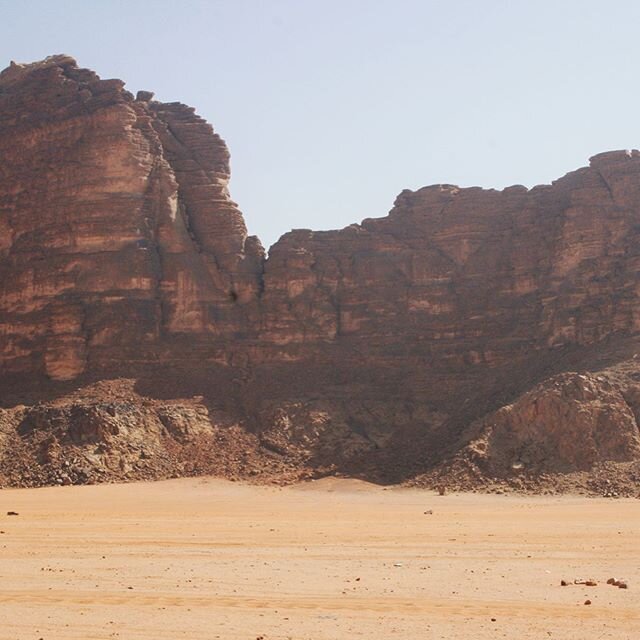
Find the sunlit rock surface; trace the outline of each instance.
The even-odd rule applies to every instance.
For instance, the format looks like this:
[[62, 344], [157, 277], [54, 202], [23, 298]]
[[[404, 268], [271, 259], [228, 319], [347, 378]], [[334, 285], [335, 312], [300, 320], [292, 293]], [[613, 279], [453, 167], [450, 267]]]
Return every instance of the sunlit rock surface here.
[[[247, 234], [243, 216], [228, 194], [229, 153], [224, 142], [190, 106], [155, 101], [151, 92], [128, 93], [121, 80], [102, 80], [67, 56], [55, 56], [34, 64], [13, 64], [0, 74], [0, 396], [5, 407], [51, 399], [100, 379], [133, 378], [142, 398], [203, 398], [204, 403], [258, 438], [257, 445], [298, 465], [398, 479], [422, 473], [477, 436], [468, 427], [557, 373], [598, 369], [634, 359], [640, 320], [640, 154], [636, 151], [615, 151], [594, 156], [588, 166], [533, 190], [517, 185], [501, 191], [440, 185], [400, 193], [387, 218], [366, 220], [337, 231], [295, 230], [284, 235], [265, 255], [259, 240]], [[527, 432], [543, 443], [536, 462], [549, 447], [548, 432], [563, 431], [562, 406], [546, 392], [533, 410], [529, 396], [498, 415], [494, 433]], [[598, 442], [598, 416], [586, 418], [594, 450], [582, 456], [556, 452], [567, 470], [609, 459], [628, 460], [639, 456], [635, 413], [622, 406], [624, 435]], [[586, 396], [571, 392], [571, 430], [584, 435], [574, 423], [600, 403], [608, 403], [611, 392], [593, 382]], [[551, 421], [539, 417], [545, 407], [559, 414]], [[538, 426], [527, 430], [521, 425], [533, 415]], [[154, 438], [163, 431], [154, 417]]]

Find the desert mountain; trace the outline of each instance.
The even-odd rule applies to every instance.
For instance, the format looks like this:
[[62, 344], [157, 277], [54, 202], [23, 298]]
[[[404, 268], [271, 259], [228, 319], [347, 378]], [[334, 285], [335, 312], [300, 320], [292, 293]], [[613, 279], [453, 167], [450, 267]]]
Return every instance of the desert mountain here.
[[224, 142], [190, 106], [155, 101], [151, 92], [128, 93], [121, 80], [102, 80], [66, 55], [31, 64], [12, 64], [0, 74], [0, 406], [0, 479], [6, 485], [88, 482], [204, 473], [282, 480], [327, 473], [346, 473], [383, 481], [408, 481], [466, 487], [496, 482], [524, 489], [551, 477], [600, 490], [603, 481], [633, 494], [640, 460], [640, 337], [640, 152], [616, 151], [595, 155], [588, 164], [548, 185], [490, 190], [437, 185], [400, 193], [388, 215], [334, 231], [295, 230], [285, 235], [265, 254], [258, 239], [248, 234], [241, 212], [228, 194], [229, 153]]

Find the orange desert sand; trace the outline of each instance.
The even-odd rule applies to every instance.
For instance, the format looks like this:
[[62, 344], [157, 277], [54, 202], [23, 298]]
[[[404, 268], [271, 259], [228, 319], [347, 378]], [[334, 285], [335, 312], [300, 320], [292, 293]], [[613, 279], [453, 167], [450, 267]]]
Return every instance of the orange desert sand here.
[[[494, 638], [623, 639], [640, 638], [640, 501], [592, 499], [576, 497], [520, 497], [465, 494], [442, 496], [414, 489], [385, 489], [356, 481], [326, 480], [284, 488], [241, 485], [226, 481], [203, 478], [151, 483], [0, 491], [1, 568], [0, 595], [0, 638], [13, 640], [106, 639], [285, 639], [334, 640], [342, 638]], [[598, 586], [560, 586], [560, 579], [595, 578]], [[609, 577], [626, 578], [630, 589], [624, 590], [605, 584]]]

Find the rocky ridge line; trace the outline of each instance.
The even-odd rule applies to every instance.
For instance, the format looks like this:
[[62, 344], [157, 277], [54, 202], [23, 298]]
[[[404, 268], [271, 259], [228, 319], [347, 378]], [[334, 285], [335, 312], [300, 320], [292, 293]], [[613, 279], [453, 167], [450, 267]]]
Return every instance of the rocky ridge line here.
[[[151, 92], [128, 93], [121, 80], [102, 80], [67, 56], [54, 56], [36, 64], [11, 66], [0, 74], [0, 393], [5, 482], [30, 483], [66, 482], [57, 462], [72, 464], [91, 481], [189, 473], [180, 456], [203, 458], [197, 472], [280, 478], [317, 473], [345, 473], [382, 481], [441, 482], [444, 473], [481, 485], [481, 479], [584, 473], [606, 464], [632, 465], [639, 455], [635, 381], [640, 323], [640, 152], [618, 151], [593, 156], [589, 166], [531, 190], [519, 185], [500, 191], [442, 185], [401, 192], [388, 216], [328, 232], [297, 230], [284, 235], [265, 256], [258, 239], [248, 235], [241, 213], [228, 194], [229, 154], [224, 142], [190, 106], [155, 101]], [[212, 433], [228, 435], [225, 446], [231, 452], [239, 441], [250, 463], [228, 464]], [[162, 422], [166, 406], [181, 405], [182, 435]]]

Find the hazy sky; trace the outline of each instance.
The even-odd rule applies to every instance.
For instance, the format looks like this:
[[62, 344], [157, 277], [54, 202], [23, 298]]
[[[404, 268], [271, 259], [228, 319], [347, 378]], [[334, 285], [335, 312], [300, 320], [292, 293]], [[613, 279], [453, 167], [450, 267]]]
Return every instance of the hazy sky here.
[[245, 214], [250, 233], [259, 235], [267, 247], [289, 228], [339, 228], [367, 217], [385, 216], [399, 191], [440, 182], [501, 188], [517, 182], [529, 186], [549, 181], [587, 163], [588, 156], [609, 149], [638, 147], [640, 90], [640, 2], [636, 0], [262, 0], [54, 0], [0, 0], [0, 68], [12, 61], [29, 62], [54, 53], [67, 53], [105, 77], [123, 78], [131, 91], [152, 89], [159, 100], [191, 103], [227, 141], [232, 155], [231, 193]]

